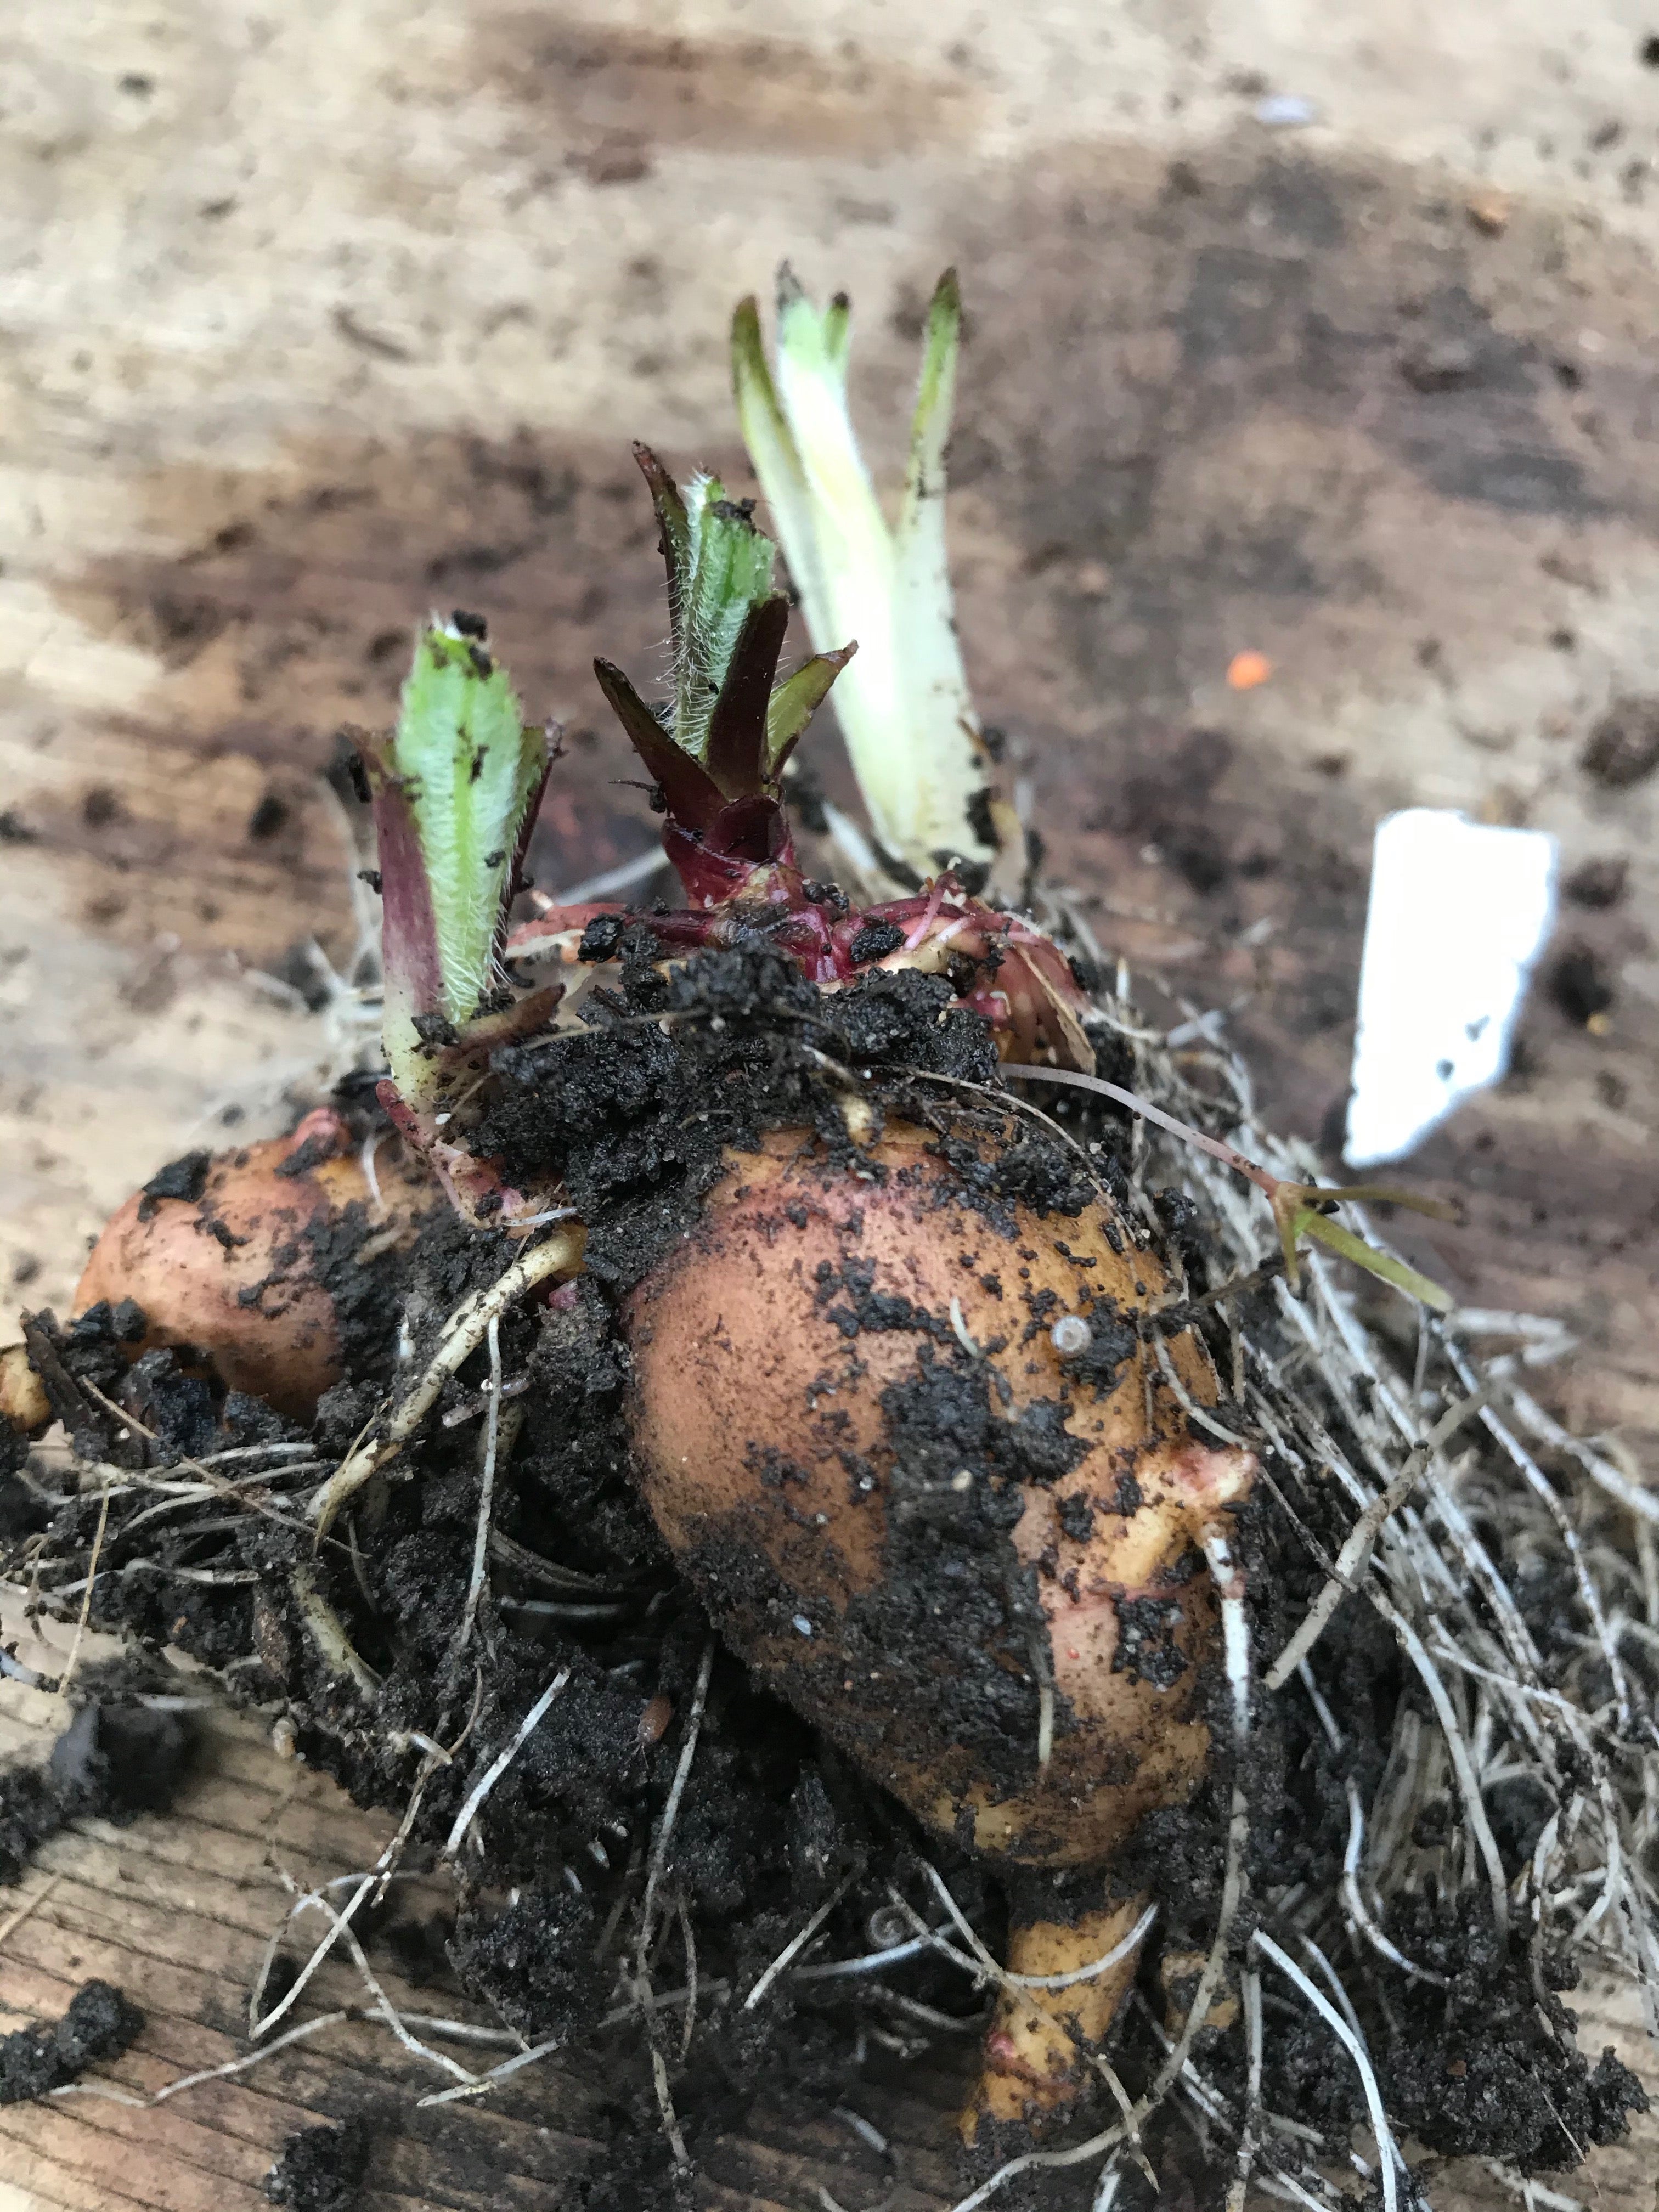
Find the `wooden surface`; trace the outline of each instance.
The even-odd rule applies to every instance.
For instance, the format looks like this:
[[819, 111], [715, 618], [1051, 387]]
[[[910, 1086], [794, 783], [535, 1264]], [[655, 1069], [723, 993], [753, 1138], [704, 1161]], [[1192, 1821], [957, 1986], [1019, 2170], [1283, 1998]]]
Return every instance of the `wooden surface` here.
[[[201, 1765], [172, 1814], [120, 1827], [90, 1820], [44, 1847], [17, 1890], [0, 1891], [1, 2031], [61, 2013], [76, 1986], [93, 1975], [114, 1982], [146, 2010], [148, 2024], [134, 2049], [88, 2076], [143, 2096], [185, 2075], [246, 2055], [248, 1995], [287, 1901], [284, 1872], [303, 1889], [371, 1866], [390, 1826], [361, 1814], [327, 1779], [276, 1757], [262, 1728], [228, 1713], [211, 1719]], [[327, 2029], [241, 2075], [204, 2083], [147, 2112], [82, 2094], [0, 2111], [0, 2212], [252, 2212], [268, 2203], [260, 2185], [287, 2133], [324, 2118], [364, 2127], [374, 2142], [364, 2212], [555, 2212], [574, 2176], [592, 2172], [605, 2130], [590, 2130], [605, 2090], [602, 2069], [540, 2064], [481, 2102], [421, 2112], [415, 2100], [449, 2079], [401, 2050], [382, 2026], [349, 2023]], [[884, 2166], [837, 2121], [788, 2124], [763, 2105], [743, 2136], [708, 2148], [702, 2162], [711, 2212], [795, 2212], [825, 2182], [852, 2207], [878, 2194]], [[920, 2071], [909, 2083], [862, 2087], [849, 2100], [892, 2141], [902, 2176], [892, 2212], [935, 2212], [954, 2197], [943, 2112], [957, 2084]], [[0, 1757], [41, 1757], [64, 1715], [58, 1700], [0, 1683]], [[353, 1966], [330, 1960], [293, 2020], [369, 2000]], [[453, 2002], [404, 1985], [382, 1946], [370, 1943], [371, 1963], [400, 2010], [455, 2013]], [[433, 1911], [449, 1895], [447, 1883], [402, 1884], [394, 1917]], [[478, 2072], [512, 2053], [443, 2042], [437, 2045]], [[291, 1933], [288, 1952], [301, 1962], [321, 1930], [314, 1915]], [[462, 2005], [462, 2015], [493, 2026], [486, 2011]]]
[[[371, 1865], [390, 1829], [358, 1812], [328, 1780], [276, 1757], [263, 1731], [244, 1718], [213, 1717], [202, 1765], [171, 1814], [119, 1827], [89, 1820], [45, 1846], [18, 1888], [0, 1893], [0, 2032], [60, 2014], [76, 1986], [91, 1975], [111, 1979], [145, 2008], [149, 2023], [133, 2049], [88, 2076], [145, 2095], [182, 2075], [246, 2055], [246, 2002], [269, 1938], [285, 1911], [284, 1872], [302, 1888]], [[366, 2128], [373, 2142], [365, 2212], [561, 2212], [574, 2176], [592, 2172], [602, 2153], [590, 2126], [604, 2094], [603, 2074], [551, 2061], [517, 2077], [483, 2102], [421, 2112], [415, 2100], [447, 2081], [402, 2051], [379, 2025], [335, 2026], [235, 2078], [204, 2082], [147, 2112], [82, 2095], [0, 2110], [0, 2212], [258, 2212], [264, 2175], [287, 2133], [323, 2119]], [[763, 2101], [742, 2134], [703, 2148], [700, 2203], [709, 2212], [821, 2212], [820, 2185], [853, 2212], [880, 2197], [885, 2166], [830, 2116], [805, 2127]], [[957, 2200], [950, 2118], [961, 2075], [924, 2061], [884, 2081], [875, 2065], [845, 2101], [890, 2142], [899, 2179], [885, 2212], [942, 2212]], [[1659, 2163], [1659, 2112], [1637, 2121], [1629, 2142], [1594, 2156], [1565, 2185], [1599, 2212], [1650, 2212]], [[1594, 2054], [1609, 2042], [1651, 2080], [1651, 2057], [1627, 1992], [1595, 1990], [1580, 1995], [1581, 2043]], [[41, 1757], [63, 1716], [58, 1700], [0, 1682], [0, 1756]], [[1490, 2212], [1511, 2201], [1473, 2160], [1446, 2167], [1432, 2193], [1439, 2212]], [[350, 1965], [329, 1960], [311, 1985], [318, 2013], [367, 2000]], [[395, 2005], [415, 2013], [455, 2006], [401, 1982], [382, 1946], [371, 1945], [370, 1960]], [[410, 1885], [398, 1909], [416, 1912], [442, 1901], [435, 1887]], [[478, 2071], [503, 2055], [438, 2045]], [[289, 1945], [297, 1960], [309, 1947], [297, 1929]]]
[[[315, 1029], [257, 981], [309, 933], [348, 950], [347, 867], [314, 778], [340, 721], [387, 715], [410, 625], [430, 602], [483, 609], [531, 705], [570, 727], [536, 865], [562, 884], [643, 848], [651, 833], [586, 672], [596, 650], [648, 672], [663, 631], [653, 534], [626, 441], [735, 471], [723, 334], [731, 303], [788, 255], [810, 283], [856, 295], [855, 398], [890, 469], [926, 288], [954, 258], [970, 306], [953, 523], [967, 653], [987, 718], [1005, 725], [1059, 872], [1089, 891], [1101, 935], [1194, 1008], [1229, 1007], [1275, 1121], [1310, 1137], [1340, 1124], [1371, 824], [1412, 800], [1553, 830], [1566, 860], [1626, 855], [1627, 900], [1565, 915], [1614, 993], [1598, 1034], [1538, 993], [1522, 1071], [1435, 1138], [1411, 1170], [1469, 1197], [1469, 1231], [1412, 1232], [1415, 1251], [1468, 1303], [1562, 1315], [1582, 1348], [1553, 1387], [1559, 1412], [1652, 1459], [1659, 1432], [1655, 1055], [1659, 1050], [1659, 777], [1612, 792], [1581, 765], [1589, 729], [1620, 695], [1659, 693], [1659, 443], [1654, 440], [1659, 75], [1638, 58], [1650, 24], [1625, 0], [1427, 10], [1404, 0], [1344, 12], [1297, 0], [1113, 0], [991, 11], [967, 0], [606, 0], [567, 4], [293, 0], [255, 16], [216, 0], [15, 0], [0, 86], [0, 1277], [12, 1301], [64, 1304], [96, 1225], [161, 1161], [219, 1132], [274, 1127], [319, 1058]], [[179, 1821], [60, 1841], [42, 1859], [63, 1882], [0, 1946], [0, 2002], [31, 2016], [106, 1960], [153, 2013], [118, 2075], [145, 2081], [227, 2052], [278, 1891], [263, 1855], [275, 1837], [299, 1877], [373, 1856], [374, 1827], [234, 1727]], [[329, 2103], [332, 2051], [307, 2051], [150, 2117], [81, 2100], [0, 2118], [0, 2205], [247, 2203], [294, 2105]], [[580, 2141], [581, 2098], [560, 2076], [465, 2122], [526, 2179], [481, 2181], [461, 2122], [389, 2138], [384, 2202], [555, 2203]], [[941, 2126], [925, 2104], [894, 2105], [922, 2203], [942, 2201]], [[750, 2148], [761, 2199], [811, 2206], [810, 2169], [763, 2140]], [[1600, 2165], [1604, 2212], [1650, 2212], [1640, 2155]], [[381, 2038], [351, 2029], [349, 2084], [403, 2095]], [[1265, 93], [1311, 101], [1310, 128], [1275, 133], [1255, 118]], [[1269, 654], [1272, 681], [1235, 693], [1224, 672], [1241, 647]], [[6, 1686], [9, 1728], [49, 1728], [41, 1701]]]

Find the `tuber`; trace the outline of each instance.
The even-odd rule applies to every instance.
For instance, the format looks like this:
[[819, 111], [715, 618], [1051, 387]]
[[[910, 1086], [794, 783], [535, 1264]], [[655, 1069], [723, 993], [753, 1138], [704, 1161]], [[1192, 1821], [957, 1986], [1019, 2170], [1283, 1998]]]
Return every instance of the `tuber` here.
[[[998, 1861], [1038, 1867], [1104, 1866], [1146, 1813], [1189, 1796], [1211, 1753], [1201, 1692], [1218, 1658], [1218, 1612], [1200, 1552], [1205, 1527], [1249, 1493], [1254, 1459], [1197, 1433], [1178, 1395], [1212, 1405], [1217, 1386], [1208, 1356], [1191, 1328], [1170, 1333], [1166, 1381], [1148, 1336], [1172, 1288], [1164, 1262], [1103, 1194], [1075, 1221], [1029, 1204], [999, 1178], [1009, 1141], [891, 1126], [849, 1167], [804, 1132], [776, 1132], [758, 1156], [735, 1156], [695, 1228], [633, 1293], [623, 1318], [634, 1358], [633, 1431], [642, 1487], [658, 1527], [732, 1645], [790, 1702], [933, 1829]], [[1131, 1968], [1002, 2010], [966, 2124], [1066, 2104], [1079, 2086], [1075, 2033], [1097, 2040], [1133, 1973]], [[1136, 1895], [1075, 1918], [1017, 1920], [1011, 1964], [1052, 1974], [1103, 1955], [1146, 1901]]]
[[187, 1154], [125, 1203], [99, 1236], [76, 1293], [74, 1311], [131, 1300], [144, 1315], [144, 1331], [126, 1344], [131, 1356], [162, 1345], [190, 1349], [225, 1386], [252, 1394], [292, 1418], [309, 1419], [321, 1395], [342, 1376], [349, 1316], [372, 1309], [388, 1285], [437, 1194], [417, 1162], [392, 1144], [381, 1146], [374, 1185], [347, 1123], [331, 1108], [310, 1113], [290, 1135], [216, 1154]]

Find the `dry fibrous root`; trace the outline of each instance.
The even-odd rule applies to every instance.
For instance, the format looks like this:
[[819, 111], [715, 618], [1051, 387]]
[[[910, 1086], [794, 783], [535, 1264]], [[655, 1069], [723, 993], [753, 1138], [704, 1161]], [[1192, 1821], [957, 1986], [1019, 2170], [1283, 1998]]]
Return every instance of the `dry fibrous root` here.
[[[608, 663], [600, 679], [661, 795], [682, 909], [562, 908], [508, 932], [519, 854], [550, 756], [471, 616], [424, 630], [397, 731], [362, 739], [386, 885], [387, 1079], [379, 1104], [447, 1206], [381, 1206], [322, 1190], [314, 1231], [386, 1264], [303, 1389], [249, 1389], [206, 1306], [169, 1330], [118, 1280], [65, 1328], [42, 1316], [3, 1371], [6, 1572], [36, 1616], [182, 1648], [396, 1826], [377, 1864], [335, 1892], [295, 1889], [289, 1921], [321, 1935], [253, 1997], [256, 2043], [311, 2032], [326, 1971], [435, 2075], [428, 2102], [477, 2098], [552, 2053], [595, 2052], [654, 2119], [671, 2180], [741, 2082], [854, 2112], [864, 2069], [927, 2046], [980, 2051], [962, 2114], [975, 2209], [1032, 2172], [1073, 2171], [1090, 2203], [1128, 2204], [1180, 2171], [1233, 2207], [1252, 2190], [1334, 2208], [1354, 2176], [1391, 2212], [1421, 2193], [1402, 2145], [1547, 2173], [1619, 2135], [1643, 2093], [1615, 2057], [1581, 2055], [1563, 1996], [1593, 1966], [1655, 1995], [1659, 1577], [1647, 1494], [1616, 1455], [1557, 1426], [1534, 1377], [1560, 1340], [1512, 1328], [1520, 1352], [1478, 1362], [1471, 1318], [1378, 1242], [1349, 1194], [1256, 1122], [1243, 1067], [1218, 1044], [1179, 1053], [1108, 972], [1076, 901], [1042, 891], [1016, 910], [1002, 805], [944, 624], [896, 620], [942, 558], [936, 494], [956, 315], [951, 287], [936, 299], [905, 516], [854, 593], [832, 572], [840, 472], [796, 432], [844, 408], [845, 317], [789, 297], [776, 386], [739, 318], [739, 390], [818, 650], [778, 680], [787, 611], [752, 514], [707, 478], [680, 489], [644, 454], [671, 583], [674, 699], [650, 709]], [[872, 768], [902, 739], [911, 769], [866, 793], [896, 895], [855, 912], [796, 854], [781, 776], [812, 708], [857, 670], [848, 728]], [[208, 1162], [174, 1226], [238, 1267], [258, 1257]], [[380, 1943], [488, 2010], [415, 2015], [387, 1995]], [[416, 1870], [449, 1885], [440, 1929], [391, 1918]], [[285, 1183], [374, 1154], [335, 1125]], [[477, 2071], [437, 2046], [507, 2035], [512, 2054]], [[48, 1414], [69, 1439], [25, 1453]]]

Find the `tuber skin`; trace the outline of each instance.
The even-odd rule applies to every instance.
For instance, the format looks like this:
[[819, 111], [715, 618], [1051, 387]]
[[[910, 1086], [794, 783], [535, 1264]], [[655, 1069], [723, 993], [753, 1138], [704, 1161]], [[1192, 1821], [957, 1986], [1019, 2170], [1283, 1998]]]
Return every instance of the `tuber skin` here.
[[[1063, 1990], [1001, 1990], [986, 2036], [981, 2072], [958, 2122], [963, 2140], [971, 2148], [984, 2122], [1006, 2125], [1062, 2112], [1075, 2100], [1081, 2086], [1078, 2050], [1103, 2044], [1138, 1969], [1139, 1954], [1133, 1951], [1100, 1975]], [[1010, 1973], [1046, 1977], [1065, 1974], [1113, 1951], [1130, 1936], [1147, 1900], [1139, 1895], [1124, 1903], [1082, 1912], [1071, 1921], [1043, 1917], [1038, 1906], [1025, 1915], [1012, 1908], [1005, 1962]]]
[[33, 1438], [50, 1425], [52, 1412], [43, 1383], [30, 1362], [27, 1346], [18, 1344], [0, 1348], [0, 1425], [21, 1438]]
[[383, 1146], [376, 1170], [382, 1205], [377, 1206], [350, 1131], [332, 1109], [319, 1109], [289, 1135], [218, 1154], [205, 1163], [195, 1198], [133, 1195], [108, 1222], [93, 1250], [75, 1297], [77, 1316], [100, 1301], [133, 1300], [144, 1314], [145, 1333], [127, 1347], [131, 1356], [160, 1346], [190, 1347], [226, 1387], [251, 1393], [293, 1419], [309, 1420], [322, 1394], [342, 1377], [344, 1346], [335, 1291], [328, 1284], [325, 1243], [342, 1227], [362, 1231], [345, 1265], [368, 1267], [406, 1247], [438, 1194], [424, 1172], [392, 1145]]
[[[895, 1125], [869, 1151], [884, 1190], [792, 1132], [734, 1161], [694, 1231], [635, 1292], [626, 1319], [634, 1353], [635, 1438], [645, 1493], [659, 1527], [741, 1653], [926, 1822], [984, 1852], [1033, 1864], [1098, 1864], [1147, 1809], [1183, 1799], [1203, 1771], [1210, 1741], [1194, 1694], [1216, 1636], [1216, 1605], [1194, 1550], [1204, 1524], [1248, 1491], [1251, 1455], [1195, 1442], [1160, 1377], [1147, 1413], [1152, 1347], [1134, 1343], [1104, 1391], [1072, 1375], [1051, 1340], [1050, 1316], [1147, 1310], [1168, 1288], [1164, 1269], [1103, 1206], [1078, 1221], [1012, 1206], [1012, 1231], [974, 1211], [929, 1132]], [[1036, 1684], [1024, 1691], [1027, 1739], [1007, 1740], [1008, 1708], [951, 1707], [963, 1671], [1030, 1677], [1036, 1637], [1056, 1689], [1053, 1754], [1038, 1765]], [[927, 1368], [956, 1433], [915, 1437], [892, 1393]], [[934, 1626], [879, 1602], [896, 1582], [896, 1538], [932, 1524], [927, 1542], [907, 1541], [904, 1580], [923, 1572]], [[965, 1616], [964, 1591], [947, 1565], [961, 1537], [976, 1545], [979, 1585], [1026, 1586]], [[997, 1446], [1036, 1411], [1054, 1475], [1032, 1480]], [[1194, 1401], [1214, 1403], [1215, 1379], [1196, 1337], [1173, 1334], [1168, 1356]], [[866, 1323], [848, 1332], [848, 1263], [871, 1268]], [[1139, 1665], [1124, 1650], [1119, 1606], [1147, 1606]], [[933, 1324], [922, 1332], [869, 1310], [899, 1299]], [[976, 1437], [957, 1399], [976, 1394], [989, 1414]], [[983, 1357], [967, 1352], [951, 1321], [952, 1300]]]
[[[633, 1353], [633, 1431], [641, 1486], [659, 1528], [732, 1646], [776, 1689], [929, 1827], [1011, 1867], [1105, 1869], [1146, 1813], [1185, 1802], [1204, 1775], [1212, 1748], [1200, 1693], [1219, 1660], [1218, 1607], [1198, 1548], [1205, 1528], [1249, 1493], [1254, 1456], [1199, 1438], [1134, 1324], [1174, 1292], [1162, 1262], [1104, 1200], [1074, 1218], [980, 1191], [1004, 1148], [982, 1139], [944, 1151], [933, 1133], [896, 1122], [849, 1164], [802, 1132], [778, 1133], [758, 1154], [734, 1156], [696, 1227], [636, 1290], [623, 1316]], [[1102, 2038], [1134, 1972], [1132, 1958], [1100, 1980], [1000, 2007], [963, 2127], [970, 2140], [983, 2118], [1038, 2119], [1074, 2100], [1083, 2077], [1077, 2043]], [[1011, 1963], [1018, 1972], [1064, 1972], [1104, 1954], [1145, 1904], [1139, 1895], [1067, 1923], [1016, 1912]], [[1165, 1354], [1192, 1401], [1209, 1406], [1218, 1394], [1208, 1355], [1191, 1329], [1170, 1333]], [[1041, 1683], [1053, 1683], [1052, 1744], [1043, 1758]]]

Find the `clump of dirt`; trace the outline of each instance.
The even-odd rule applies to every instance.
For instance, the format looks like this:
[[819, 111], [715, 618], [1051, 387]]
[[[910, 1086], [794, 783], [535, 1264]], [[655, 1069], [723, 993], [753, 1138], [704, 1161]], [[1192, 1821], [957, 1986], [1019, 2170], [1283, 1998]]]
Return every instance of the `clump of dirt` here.
[[15, 1881], [34, 1850], [76, 1819], [95, 1816], [123, 1826], [143, 1813], [167, 1811], [194, 1755], [198, 1734], [187, 1714], [93, 1697], [83, 1705], [55, 1742], [46, 1766], [19, 1765], [0, 1771], [0, 1885]]
[[361, 2128], [323, 2124], [294, 2132], [286, 2138], [281, 2154], [264, 2179], [264, 2194], [274, 2204], [290, 2209], [290, 2212], [350, 2212], [359, 2201], [368, 2160], [370, 2141]]
[[74, 2080], [88, 2067], [125, 2051], [146, 2024], [144, 2014], [111, 1984], [95, 1979], [88, 1981], [75, 1994], [63, 2016], [54, 2024], [32, 2027], [0, 2038], [0, 2106], [36, 2100]]

